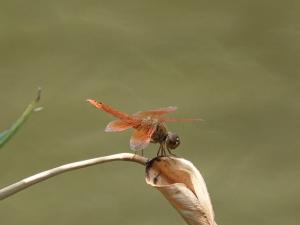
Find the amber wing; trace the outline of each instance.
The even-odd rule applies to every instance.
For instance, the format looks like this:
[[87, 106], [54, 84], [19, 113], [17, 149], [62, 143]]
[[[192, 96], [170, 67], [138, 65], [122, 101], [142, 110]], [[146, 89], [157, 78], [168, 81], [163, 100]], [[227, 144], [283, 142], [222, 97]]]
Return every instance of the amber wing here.
[[133, 133], [130, 140], [130, 147], [133, 151], [137, 151], [145, 149], [149, 144], [151, 139], [152, 134], [155, 132], [157, 125], [152, 125], [150, 126], [144, 126], [140, 127], [136, 130]]
[[106, 126], [105, 131], [108, 132], [120, 132], [133, 127], [133, 124], [132, 123], [130, 124], [121, 120], [116, 120], [111, 122]]
[[161, 118], [161, 121], [166, 122], [196, 122], [203, 121], [203, 119], [199, 118]]
[[150, 110], [144, 111], [140, 111], [132, 115], [135, 115], [133, 116], [144, 117], [148, 117], [146, 116], [154, 117], [158, 117], [163, 116], [163, 115], [171, 112], [175, 112], [177, 109], [178, 108], [174, 106], [171, 106], [167, 107], [161, 108]]

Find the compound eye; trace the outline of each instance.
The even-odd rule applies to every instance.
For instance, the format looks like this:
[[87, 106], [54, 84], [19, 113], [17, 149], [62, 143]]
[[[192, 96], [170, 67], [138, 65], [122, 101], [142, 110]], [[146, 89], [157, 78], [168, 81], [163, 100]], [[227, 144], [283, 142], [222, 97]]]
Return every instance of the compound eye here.
[[167, 139], [167, 146], [169, 149], [173, 149], [177, 148], [180, 144], [180, 139], [178, 135], [177, 134], [169, 133]]

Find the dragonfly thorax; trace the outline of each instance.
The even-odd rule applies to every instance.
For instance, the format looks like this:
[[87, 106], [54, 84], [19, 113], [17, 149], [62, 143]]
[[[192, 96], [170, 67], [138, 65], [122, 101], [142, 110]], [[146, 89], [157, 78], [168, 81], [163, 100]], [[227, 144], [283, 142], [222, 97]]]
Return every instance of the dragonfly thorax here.
[[168, 132], [164, 124], [163, 123], [159, 123], [156, 128], [155, 132], [152, 134], [151, 141], [153, 143], [159, 143], [160, 145], [159, 151], [158, 151], [157, 155], [166, 155], [165, 149], [166, 150], [171, 154], [173, 155], [171, 152], [171, 150], [173, 150], [177, 148], [180, 144], [180, 139], [178, 135], [174, 133], [170, 132]]
[[155, 132], [152, 134], [151, 138], [151, 142], [154, 143], [159, 143], [161, 144], [165, 142], [168, 134], [166, 127], [163, 125], [165, 124], [159, 123], [156, 128]]
[[176, 148], [180, 145], [180, 139], [178, 135], [174, 133], [170, 132], [168, 132], [166, 127], [163, 123], [159, 123], [156, 128], [155, 132], [152, 134], [151, 138], [151, 142], [154, 143], [159, 143], [164, 146], [168, 149], [170, 150], [174, 150]]

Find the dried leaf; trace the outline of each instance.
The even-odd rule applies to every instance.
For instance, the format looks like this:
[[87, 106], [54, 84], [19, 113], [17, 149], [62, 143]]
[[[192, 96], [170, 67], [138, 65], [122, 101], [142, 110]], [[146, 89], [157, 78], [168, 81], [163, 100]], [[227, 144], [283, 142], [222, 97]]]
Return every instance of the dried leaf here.
[[214, 225], [214, 214], [212, 206], [205, 182], [199, 171], [197, 169], [191, 162], [182, 158], [164, 157], [156, 158], [150, 161], [146, 168], [146, 182], [150, 185], [157, 188], [169, 201], [175, 208], [189, 225]]

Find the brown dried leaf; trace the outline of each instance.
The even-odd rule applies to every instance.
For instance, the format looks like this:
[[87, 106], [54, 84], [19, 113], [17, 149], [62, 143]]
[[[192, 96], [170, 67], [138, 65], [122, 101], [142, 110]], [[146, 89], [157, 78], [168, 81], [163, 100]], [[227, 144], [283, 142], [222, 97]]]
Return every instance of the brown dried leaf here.
[[212, 206], [205, 182], [199, 171], [197, 169], [191, 162], [182, 158], [166, 157], [159, 157], [161, 158], [156, 158], [150, 161], [146, 169], [146, 182], [150, 185], [157, 188], [169, 201], [175, 208], [189, 225], [211, 225], [215, 224], [214, 219], [214, 214]]

